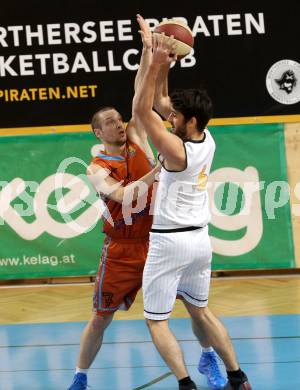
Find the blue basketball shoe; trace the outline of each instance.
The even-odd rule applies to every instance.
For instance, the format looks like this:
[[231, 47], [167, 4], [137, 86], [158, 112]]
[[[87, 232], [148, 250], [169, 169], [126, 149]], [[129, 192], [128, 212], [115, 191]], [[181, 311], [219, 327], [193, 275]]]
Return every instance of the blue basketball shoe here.
[[217, 390], [222, 389], [227, 383], [227, 379], [224, 378], [221, 372], [219, 367], [216, 353], [214, 351], [210, 352], [202, 352], [202, 354], [198, 366], [198, 371], [207, 377], [207, 384], [210, 389]]
[[71, 385], [68, 389], [69, 390], [86, 390], [88, 386], [87, 385], [87, 375], [83, 373], [76, 373], [74, 376], [73, 381]]

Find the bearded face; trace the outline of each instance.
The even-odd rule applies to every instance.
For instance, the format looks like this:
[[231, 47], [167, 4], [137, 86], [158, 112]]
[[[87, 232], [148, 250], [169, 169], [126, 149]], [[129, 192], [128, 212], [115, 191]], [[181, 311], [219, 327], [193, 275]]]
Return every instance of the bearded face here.
[[172, 130], [171, 131], [184, 141], [187, 137], [187, 127], [185, 119], [182, 113], [179, 112], [174, 110], [175, 111], [172, 111], [168, 119], [172, 126]]
[[180, 138], [183, 140], [186, 140], [187, 138], [187, 126], [184, 122], [184, 124], [177, 124], [177, 125], [174, 129], [174, 134], [175, 134]]

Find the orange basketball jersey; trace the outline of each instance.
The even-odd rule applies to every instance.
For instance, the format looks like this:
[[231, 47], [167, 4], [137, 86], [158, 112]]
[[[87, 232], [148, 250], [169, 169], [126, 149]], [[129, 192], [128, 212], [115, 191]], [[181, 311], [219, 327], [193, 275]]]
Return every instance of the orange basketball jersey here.
[[[145, 207], [140, 207], [132, 212], [129, 211], [137, 206], [137, 201], [134, 201], [130, 207], [126, 209], [121, 204], [103, 196], [102, 197], [106, 204], [111, 217], [113, 221], [113, 225], [110, 223], [108, 218], [103, 219], [103, 230], [109, 237], [116, 238], [144, 238], [148, 237], [150, 228], [152, 224], [152, 216], [149, 215], [149, 211], [152, 194], [152, 187], [150, 187], [146, 195], [147, 199], [144, 199], [144, 202], [139, 201], [138, 203], [143, 203]], [[109, 170], [111, 177], [118, 181], [123, 181], [122, 185], [125, 186], [132, 182], [138, 180], [152, 169], [151, 165], [144, 151], [137, 145], [128, 140], [126, 143], [126, 152], [124, 156], [120, 155], [110, 155], [103, 151], [99, 151], [98, 155], [91, 162]]]

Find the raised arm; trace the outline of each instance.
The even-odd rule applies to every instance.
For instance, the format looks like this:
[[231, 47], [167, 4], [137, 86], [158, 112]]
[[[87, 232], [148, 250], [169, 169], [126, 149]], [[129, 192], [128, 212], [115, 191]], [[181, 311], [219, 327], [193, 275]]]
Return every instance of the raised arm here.
[[173, 38], [167, 39], [163, 36], [154, 36], [153, 49], [153, 54], [151, 64], [149, 65], [138, 92], [135, 96], [133, 103], [133, 107], [135, 116], [138, 117], [146, 131], [150, 137], [154, 145], [157, 149], [164, 157], [169, 170], [181, 170], [186, 168], [186, 156], [183, 141], [177, 136], [167, 131], [162, 120], [158, 114], [152, 110], [156, 83], [159, 73], [161, 65], [169, 64], [175, 59], [172, 57], [175, 46]]
[[135, 78], [134, 89], [136, 93], [140, 86], [140, 84], [151, 61], [152, 57], [152, 34], [148, 25], [144, 19], [141, 15], [137, 14], [137, 21], [139, 24], [140, 29], [139, 32], [140, 33], [143, 46], [142, 49], [142, 53], [138, 70]]
[[[135, 88], [135, 96], [138, 92], [140, 87], [146, 71], [151, 61], [152, 55], [152, 34], [147, 24], [141, 15], [137, 14], [137, 19], [140, 29], [140, 33], [143, 45], [141, 58], [140, 63], [135, 79], [134, 90]], [[144, 151], [149, 159], [154, 159], [153, 153], [151, 148], [148, 142], [147, 135], [143, 126], [138, 117], [136, 118], [132, 109], [132, 118], [129, 122], [127, 128], [127, 135], [132, 141], [140, 146]]]
[[156, 85], [154, 97], [154, 108], [164, 119], [168, 119], [171, 113], [171, 107], [170, 98], [168, 92], [168, 75], [170, 67], [170, 63], [164, 64], [160, 66], [160, 70], [156, 81]]

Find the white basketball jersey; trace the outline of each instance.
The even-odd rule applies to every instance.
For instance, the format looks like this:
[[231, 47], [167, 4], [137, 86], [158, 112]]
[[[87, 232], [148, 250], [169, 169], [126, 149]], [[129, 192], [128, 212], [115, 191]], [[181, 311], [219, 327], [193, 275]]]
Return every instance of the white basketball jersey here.
[[161, 171], [156, 195], [154, 215], [153, 228], [158, 229], [171, 229], [179, 227], [204, 226], [209, 222], [210, 216], [207, 186], [207, 182], [215, 150], [215, 143], [207, 128], [204, 132], [204, 138], [200, 141], [189, 140], [184, 143], [186, 151], [187, 165], [186, 169], [180, 172], [169, 171], [163, 167]]

